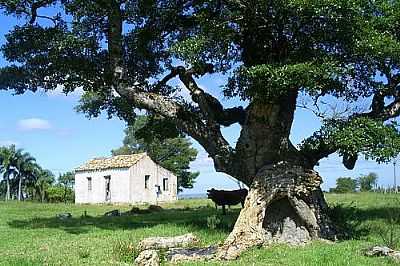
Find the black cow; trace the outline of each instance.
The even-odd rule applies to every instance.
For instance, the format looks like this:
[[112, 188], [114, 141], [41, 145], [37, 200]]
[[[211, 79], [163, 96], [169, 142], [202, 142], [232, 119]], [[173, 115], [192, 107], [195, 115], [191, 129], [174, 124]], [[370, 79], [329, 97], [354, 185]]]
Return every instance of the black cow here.
[[223, 190], [217, 190], [213, 188], [209, 190], [207, 190], [207, 194], [208, 198], [212, 200], [215, 204], [217, 209], [217, 206], [222, 206], [223, 214], [226, 214], [226, 210], [225, 206], [227, 205], [229, 206], [239, 204], [240, 202], [243, 208], [244, 206], [245, 199], [248, 193], [248, 189], [242, 189], [229, 191]]

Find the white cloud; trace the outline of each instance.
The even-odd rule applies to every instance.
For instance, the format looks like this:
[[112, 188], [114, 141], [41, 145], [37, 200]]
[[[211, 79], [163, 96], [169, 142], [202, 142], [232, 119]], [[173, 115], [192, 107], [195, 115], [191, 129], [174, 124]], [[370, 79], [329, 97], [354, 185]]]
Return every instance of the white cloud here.
[[210, 158], [206, 152], [199, 152], [197, 157], [190, 165], [192, 169], [198, 169], [202, 168], [202, 170], [205, 170], [205, 168], [210, 168], [211, 171], [213, 168], [213, 162], [212, 158]]
[[19, 142], [10, 140], [0, 140], [0, 146], [8, 146], [6, 147], [13, 145], [14, 145], [18, 146], [19, 144]]
[[58, 85], [56, 89], [55, 90], [51, 90], [44, 92], [50, 97], [70, 97], [70, 96], [74, 97], [78, 97], [82, 96], [84, 92], [82, 88], [80, 87], [76, 88], [73, 92], [70, 92], [66, 95], [64, 91], [63, 92], [64, 87], [62, 85]]
[[22, 130], [22, 131], [41, 130], [47, 130], [53, 128], [48, 120], [46, 120], [38, 118], [29, 118], [27, 119], [23, 119], [18, 121], [18, 129]]

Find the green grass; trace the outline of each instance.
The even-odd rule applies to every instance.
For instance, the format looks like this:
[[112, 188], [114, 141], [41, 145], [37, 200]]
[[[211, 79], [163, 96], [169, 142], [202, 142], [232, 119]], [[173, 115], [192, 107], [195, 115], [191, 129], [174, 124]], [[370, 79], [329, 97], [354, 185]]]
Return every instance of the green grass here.
[[[132, 249], [141, 239], [151, 236], [172, 236], [192, 232], [200, 238], [202, 246], [221, 243], [230, 231], [239, 212], [238, 208], [231, 209], [226, 216], [221, 216], [221, 210], [216, 211], [211, 202], [207, 200], [181, 200], [176, 203], [163, 205], [164, 210], [156, 213], [117, 217], [103, 217], [104, 212], [117, 208], [123, 211], [129, 210], [131, 206], [43, 204], [26, 202], [0, 202], [0, 265], [130, 265], [129, 260]], [[400, 213], [400, 196], [368, 193], [339, 195], [328, 194], [327, 199], [331, 205], [343, 204], [340, 209], [344, 212], [353, 234], [353, 239], [339, 241], [334, 244], [315, 242], [304, 247], [292, 247], [281, 245], [264, 248], [255, 248], [243, 254], [239, 260], [231, 262], [208, 262], [207, 265], [361, 265], [396, 265], [395, 261], [385, 258], [368, 258], [363, 256], [363, 249], [383, 242], [381, 236], [388, 225], [388, 220], [393, 214]], [[211, 216], [216, 216], [222, 220], [215, 229], [209, 229], [206, 219]], [[74, 218], [64, 221], [57, 219], [55, 215], [62, 212], [71, 212]], [[396, 233], [400, 238], [400, 226], [396, 224]], [[202, 265], [205, 263], [188, 263], [184, 265]], [[89, 217], [81, 217], [86, 210]]]

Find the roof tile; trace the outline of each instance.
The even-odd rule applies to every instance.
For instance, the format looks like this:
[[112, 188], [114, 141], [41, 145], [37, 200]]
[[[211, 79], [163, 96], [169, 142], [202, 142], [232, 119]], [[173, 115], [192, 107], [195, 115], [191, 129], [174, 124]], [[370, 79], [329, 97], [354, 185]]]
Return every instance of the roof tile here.
[[90, 160], [81, 166], [75, 169], [75, 171], [91, 171], [111, 169], [122, 168], [128, 168], [134, 165], [135, 164], [142, 158], [147, 154], [145, 153], [137, 153], [139, 154], [125, 155], [121, 155], [110, 157], [104, 158], [95, 158], [91, 160]]

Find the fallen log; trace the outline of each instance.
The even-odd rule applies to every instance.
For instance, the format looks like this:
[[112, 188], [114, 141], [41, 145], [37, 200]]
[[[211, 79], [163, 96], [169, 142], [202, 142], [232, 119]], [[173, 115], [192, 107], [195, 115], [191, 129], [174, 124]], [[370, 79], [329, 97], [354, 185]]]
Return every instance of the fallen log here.
[[150, 250], [166, 249], [180, 247], [187, 247], [195, 244], [199, 242], [196, 236], [190, 233], [184, 235], [173, 237], [152, 237], [144, 239], [143, 240], [139, 242], [138, 247], [137, 247], [139, 251]]

